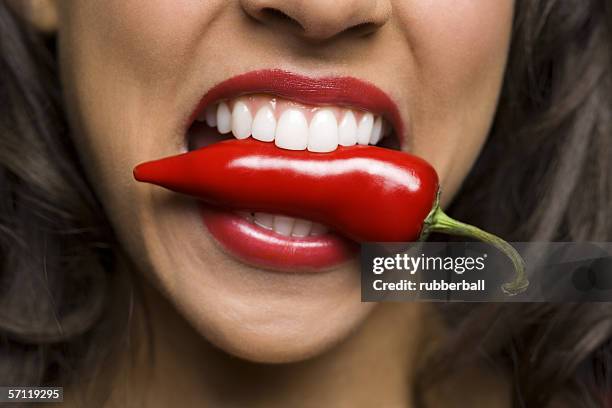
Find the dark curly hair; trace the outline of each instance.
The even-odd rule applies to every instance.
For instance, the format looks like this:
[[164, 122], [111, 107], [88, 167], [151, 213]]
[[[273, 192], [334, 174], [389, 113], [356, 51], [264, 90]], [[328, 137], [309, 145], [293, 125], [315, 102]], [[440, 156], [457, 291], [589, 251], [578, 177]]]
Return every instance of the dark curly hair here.
[[[4, 3], [0, 4], [0, 145], [0, 385], [68, 384], [93, 371], [112, 349], [101, 338], [120, 338], [125, 334], [133, 302], [133, 287], [113, 274], [119, 248], [97, 198], [83, 176], [65, 118], [54, 50], [54, 39], [39, 36]], [[612, 241], [612, 4], [606, 0], [517, 0], [509, 61], [495, 121], [485, 148], [450, 208], [451, 214], [514, 241]], [[439, 307], [453, 329], [451, 338], [423, 369], [415, 388], [417, 397], [453, 371], [458, 372], [466, 362], [487, 359], [512, 374], [514, 407], [574, 406], [579, 407], [603, 407], [605, 395], [610, 395], [612, 308], [609, 303], [561, 304], [512, 304], [444, 304]]]

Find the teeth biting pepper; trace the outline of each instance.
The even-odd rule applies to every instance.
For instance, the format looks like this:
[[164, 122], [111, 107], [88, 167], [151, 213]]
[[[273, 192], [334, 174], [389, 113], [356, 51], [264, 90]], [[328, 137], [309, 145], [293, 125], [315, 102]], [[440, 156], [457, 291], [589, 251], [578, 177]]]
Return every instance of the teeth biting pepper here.
[[474, 227], [452, 219], [442, 212], [438, 204], [439, 188], [438, 176], [432, 166], [422, 159], [399, 151], [369, 146], [341, 147], [330, 153], [316, 153], [278, 149], [272, 144], [249, 139], [224, 141], [186, 153], [140, 164], [134, 170], [135, 180], [158, 185], [176, 192], [193, 196], [207, 203], [232, 209], [274, 213], [313, 220], [327, 225], [347, 237], [359, 242], [401, 242], [423, 240], [433, 231], [470, 237], [492, 244], [509, 257], [515, 269], [515, 279], [501, 286], [504, 292], [512, 295], [520, 293], [528, 286], [523, 259], [512, 246], [500, 238]]

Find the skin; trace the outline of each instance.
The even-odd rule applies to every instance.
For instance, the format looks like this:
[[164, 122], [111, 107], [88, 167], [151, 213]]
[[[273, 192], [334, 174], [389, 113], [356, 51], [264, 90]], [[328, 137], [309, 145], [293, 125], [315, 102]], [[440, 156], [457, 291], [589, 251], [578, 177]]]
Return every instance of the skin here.
[[[445, 334], [430, 306], [415, 304], [361, 304], [358, 267], [353, 263], [324, 274], [301, 276], [268, 273], [237, 262], [220, 251], [202, 226], [194, 201], [150, 186], [135, 183], [131, 171], [137, 163], [178, 153], [184, 148], [183, 123], [201, 96], [211, 87], [228, 77], [256, 69], [279, 68], [313, 76], [348, 75], [372, 82], [387, 92], [397, 102], [406, 124], [404, 148], [428, 160], [437, 169], [444, 192], [442, 206], [448, 205], [475, 161], [485, 141], [496, 108], [508, 52], [513, 10], [513, 1], [336, 0], [332, 9], [326, 1], [270, 0], [63, 0], [29, 1], [31, 21], [41, 29], [57, 32], [62, 81], [75, 143], [90, 179], [115, 229], [126, 258], [125, 273], [142, 280], [151, 309], [149, 316], [156, 345], [156, 366], [143, 381], [144, 364], [126, 364], [127, 356], [117, 354], [114, 366], [105, 375], [123, 380], [109, 403], [124, 406], [140, 394], [148, 406], [166, 406], [184, 397], [185, 407], [195, 403], [234, 406], [247, 402], [252, 406], [368, 406], [387, 401], [386, 406], [411, 406], [410, 389], [420, 357]], [[460, 394], [483, 406], [505, 406], [506, 386], [484, 368], [478, 366], [452, 382], [452, 405], [471, 406]], [[275, 8], [293, 19], [280, 20], [261, 11], [266, 8]], [[360, 23], [369, 23], [364, 30], [346, 30]], [[221, 385], [233, 384], [240, 396]]]

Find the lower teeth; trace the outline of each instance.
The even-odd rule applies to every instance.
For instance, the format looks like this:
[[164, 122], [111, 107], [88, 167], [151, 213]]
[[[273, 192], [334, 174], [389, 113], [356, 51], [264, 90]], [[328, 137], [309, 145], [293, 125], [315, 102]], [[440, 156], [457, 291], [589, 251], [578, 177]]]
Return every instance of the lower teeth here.
[[271, 230], [283, 236], [299, 237], [318, 236], [328, 233], [328, 228], [322, 224], [302, 219], [285, 216], [266, 213], [238, 211], [237, 214], [249, 221], [265, 229]]

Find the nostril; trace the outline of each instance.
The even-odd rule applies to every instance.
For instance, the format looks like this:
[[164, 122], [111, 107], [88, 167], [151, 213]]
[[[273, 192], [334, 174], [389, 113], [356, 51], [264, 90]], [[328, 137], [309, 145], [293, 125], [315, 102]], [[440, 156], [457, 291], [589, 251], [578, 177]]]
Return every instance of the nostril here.
[[367, 22], [361, 23], [353, 26], [346, 29], [339, 34], [343, 34], [363, 37], [375, 33], [380, 27], [378, 24]]
[[[307, 30], [302, 23], [281, 10], [270, 7], [260, 9], [260, 18], [268, 23], [275, 23], [288, 25], [298, 27], [303, 31]], [[357, 36], [366, 36], [375, 32], [379, 29], [379, 25], [371, 22], [363, 22], [347, 28], [335, 34], [334, 36], [348, 35]]]
[[339, 2], [332, 2], [325, 0], [291, 1], [285, 0], [240, 0], [243, 11], [251, 18], [273, 30], [280, 29], [311, 42], [321, 42], [344, 37], [365, 37], [371, 35], [384, 26], [391, 16], [391, 6], [386, 1], [356, 0], [347, 0]]
[[302, 25], [299, 21], [280, 10], [270, 7], [266, 7], [261, 10], [261, 16], [265, 19], [270, 22], [276, 22], [293, 25], [296, 25], [303, 29]]

